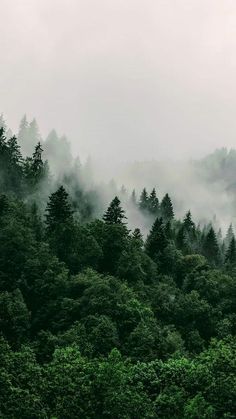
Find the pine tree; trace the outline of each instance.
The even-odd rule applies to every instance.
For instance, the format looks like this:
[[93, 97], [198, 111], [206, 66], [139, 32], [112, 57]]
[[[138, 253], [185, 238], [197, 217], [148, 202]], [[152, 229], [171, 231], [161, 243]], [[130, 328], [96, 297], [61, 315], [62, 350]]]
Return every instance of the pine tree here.
[[212, 226], [210, 228], [204, 240], [203, 247], [203, 253], [209, 261], [211, 263], [214, 265], [218, 265], [220, 260], [220, 255], [219, 248], [215, 232]]
[[20, 166], [22, 165], [23, 161], [22, 155], [21, 154], [20, 147], [15, 136], [13, 136], [7, 140], [7, 144], [8, 150], [10, 157], [11, 162]]
[[148, 208], [151, 214], [154, 214], [152, 215], [157, 216], [159, 212], [159, 201], [157, 197], [155, 188], [154, 187], [150, 194], [149, 199], [149, 203]]
[[231, 242], [234, 237], [234, 233], [232, 223], [231, 223], [228, 228], [227, 233], [225, 239], [225, 245], [226, 249], [228, 248]]
[[236, 264], [236, 242], [234, 237], [232, 237], [231, 241], [225, 255], [225, 264], [227, 264], [231, 266], [235, 266]]
[[42, 159], [42, 155], [43, 151], [40, 141], [36, 146], [33, 154], [32, 157], [27, 157], [25, 160], [24, 167], [25, 177], [27, 180], [29, 185], [34, 186], [39, 183], [43, 180], [45, 180], [49, 178], [49, 169], [47, 161], [45, 163]]
[[43, 150], [39, 141], [36, 146], [32, 158], [33, 156], [33, 160], [32, 165], [34, 171], [37, 172], [41, 170], [43, 166], [42, 156]]
[[131, 194], [130, 199], [131, 204], [135, 206], [136, 208], [137, 203], [136, 192], [134, 188]]
[[163, 222], [162, 218], [157, 218], [155, 221], [147, 238], [145, 246], [146, 251], [149, 256], [154, 259], [158, 258], [159, 255], [162, 254], [168, 243], [168, 241], [165, 234], [165, 226]]
[[[25, 157], [28, 153], [29, 149], [28, 142], [29, 144], [29, 126], [26, 115], [24, 115], [20, 123], [18, 134], [17, 136], [19, 144], [21, 148], [23, 154]], [[31, 154], [32, 151], [31, 150], [29, 154]]]
[[171, 200], [168, 194], [166, 194], [163, 198], [160, 207], [160, 212], [162, 217], [164, 221], [172, 220], [174, 218], [174, 214], [173, 207]]
[[148, 210], [149, 202], [148, 194], [146, 188], [144, 188], [141, 193], [139, 205], [140, 210], [144, 211]]
[[112, 201], [109, 206], [103, 217], [103, 221], [104, 220], [106, 224], [124, 224], [124, 221], [122, 221], [126, 218], [124, 214], [125, 214], [124, 210], [121, 207], [119, 198], [116, 196]]
[[195, 231], [195, 225], [193, 221], [192, 222], [192, 218], [190, 210], [186, 213], [184, 220], [183, 221], [183, 225], [186, 230], [186, 231], [191, 232]]
[[60, 186], [58, 190], [50, 195], [49, 200], [47, 204], [46, 211], [46, 223], [48, 231], [52, 231], [56, 228], [58, 224], [64, 224], [70, 221], [72, 221], [73, 217], [73, 213], [71, 205], [69, 201], [69, 196], [63, 186]]

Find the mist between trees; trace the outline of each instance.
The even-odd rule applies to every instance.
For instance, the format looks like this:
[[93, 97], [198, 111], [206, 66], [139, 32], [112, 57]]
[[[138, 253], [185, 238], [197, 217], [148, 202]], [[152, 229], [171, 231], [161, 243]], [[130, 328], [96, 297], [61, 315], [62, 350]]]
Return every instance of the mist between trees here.
[[[117, 187], [114, 181], [98, 183], [90, 160], [83, 164], [71, 155], [69, 142], [52, 131], [44, 141], [40, 136], [36, 121], [29, 122], [23, 117], [17, 138], [6, 127], [2, 116], [0, 134], [0, 418], [118, 418], [122, 419], [151, 418], [234, 418], [236, 409], [235, 333], [236, 329], [236, 245], [232, 221], [234, 210], [234, 179], [235, 151], [218, 150], [204, 160], [189, 163], [184, 166], [171, 164], [165, 169], [157, 163], [145, 164], [137, 163], [124, 175], [128, 186]], [[191, 192], [180, 182], [189, 168], [188, 180], [193, 188]], [[229, 217], [229, 224], [223, 233], [220, 227]], [[184, 171], [175, 178], [174, 171], [177, 166]], [[136, 181], [140, 190], [131, 189]], [[211, 195], [212, 201], [206, 201], [207, 194]], [[191, 204], [196, 215], [192, 217]], [[221, 191], [225, 200], [220, 201]], [[158, 175], [154, 182], [154, 172]]]

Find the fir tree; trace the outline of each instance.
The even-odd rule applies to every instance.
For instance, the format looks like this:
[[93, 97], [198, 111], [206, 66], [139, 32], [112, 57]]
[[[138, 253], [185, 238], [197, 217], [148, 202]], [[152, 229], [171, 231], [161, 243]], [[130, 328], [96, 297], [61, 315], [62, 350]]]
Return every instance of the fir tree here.
[[120, 201], [118, 197], [116, 196], [112, 201], [109, 206], [103, 217], [103, 221], [104, 220], [106, 224], [124, 224], [125, 214], [124, 216], [125, 213], [120, 204]]
[[[32, 151], [31, 146], [29, 149], [29, 126], [26, 115], [24, 115], [20, 123], [19, 129], [17, 137], [23, 154], [25, 156], [32, 153]], [[30, 149], [30, 153], [29, 151]]]
[[234, 237], [234, 233], [232, 223], [231, 223], [228, 228], [227, 233], [225, 239], [225, 246], [227, 250], [231, 242]]
[[171, 200], [168, 194], [166, 194], [163, 198], [160, 207], [160, 212], [162, 217], [164, 221], [172, 220], [174, 218], [174, 214], [173, 207]]
[[192, 222], [192, 218], [190, 210], [189, 210], [185, 216], [184, 220], [183, 221], [183, 225], [186, 230], [186, 231], [191, 232], [195, 231], [195, 225], [193, 221]]
[[163, 222], [162, 218], [157, 218], [155, 221], [147, 238], [145, 246], [146, 251], [149, 256], [154, 259], [158, 258], [159, 255], [162, 254], [168, 243], [168, 241], [165, 234], [165, 226]]
[[132, 192], [130, 199], [131, 203], [135, 206], [137, 205], [137, 201], [135, 188]]
[[235, 266], [236, 264], [236, 244], [235, 237], [233, 236], [230, 243], [225, 255], [225, 264], [232, 266]]
[[204, 240], [203, 247], [203, 253], [209, 261], [211, 263], [214, 265], [218, 265], [219, 264], [220, 256], [219, 248], [215, 232], [212, 226], [210, 228]]
[[33, 186], [37, 184], [44, 179], [48, 178], [49, 176], [49, 170], [47, 160], [45, 163], [42, 159], [42, 154], [43, 150], [41, 146], [40, 141], [36, 146], [33, 154], [31, 158], [27, 157], [24, 166], [25, 176], [28, 182], [31, 186]]
[[144, 211], [148, 210], [149, 201], [148, 194], [146, 188], [144, 188], [141, 193], [139, 205], [140, 210]]
[[159, 201], [157, 197], [155, 188], [153, 188], [149, 197], [149, 203], [148, 208], [151, 214], [154, 214], [152, 215], [157, 216], [159, 212]]
[[58, 224], [64, 224], [73, 219], [73, 213], [71, 205], [69, 201], [69, 196], [63, 186], [60, 186], [58, 190], [50, 195], [49, 200], [47, 204], [46, 211], [46, 223], [48, 231], [52, 231], [56, 228]]
[[22, 155], [21, 154], [20, 147], [15, 136], [13, 136], [7, 140], [7, 145], [10, 157], [10, 159], [13, 164], [22, 165], [23, 161]]

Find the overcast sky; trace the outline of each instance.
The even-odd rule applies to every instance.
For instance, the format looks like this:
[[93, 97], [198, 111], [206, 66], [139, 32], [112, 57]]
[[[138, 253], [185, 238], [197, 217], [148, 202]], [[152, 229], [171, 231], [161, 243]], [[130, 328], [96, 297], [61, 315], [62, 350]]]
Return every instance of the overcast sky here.
[[236, 147], [236, 0], [1, 0], [0, 51], [0, 109], [5, 115], [8, 123], [15, 130], [22, 115], [26, 112], [29, 118], [36, 117], [44, 136], [53, 126], [61, 134], [66, 133], [71, 141], [74, 150], [83, 156], [90, 154], [103, 161], [157, 159], [169, 156], [178, 158], [203, 154], [221, 146]]

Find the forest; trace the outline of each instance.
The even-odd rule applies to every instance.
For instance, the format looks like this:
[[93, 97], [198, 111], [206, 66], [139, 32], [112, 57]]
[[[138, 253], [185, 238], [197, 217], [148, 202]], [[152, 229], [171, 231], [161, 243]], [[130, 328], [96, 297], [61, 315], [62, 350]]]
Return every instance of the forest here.
[[[164, 418], [189, 419], [236, 418], [236, 243], [232, 224], [223, 232], [209, 218], [205, 224], [194, 221], [190, 208], [181, 219], [176, 217], [174, 204], [168, 190], [160, 198], [155, 187], [148, 185], [139, 193], [121, 188], [104, 207], [104, 196], [111, 196], [111, 185], [96, 188], [90, 181], [88, 167], [70, 156], [66, 139], [52, 132], [45, 142], [40, 140], [35, 120], [30, 123], [23, 117], [17, 138], [0, 122], [0, 387], [0, 417], [6, 419], [22, 418], [27, 419], [45, 418], [54, 419], [119, 419]], [[131, 207], [150, 228], [145, 235], [140, 224], [130, 229], [127, 206]]]

